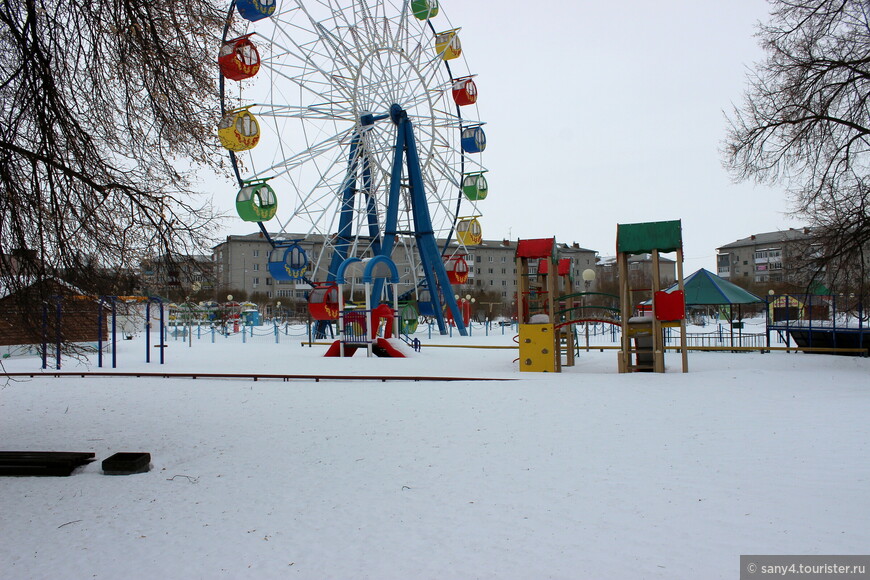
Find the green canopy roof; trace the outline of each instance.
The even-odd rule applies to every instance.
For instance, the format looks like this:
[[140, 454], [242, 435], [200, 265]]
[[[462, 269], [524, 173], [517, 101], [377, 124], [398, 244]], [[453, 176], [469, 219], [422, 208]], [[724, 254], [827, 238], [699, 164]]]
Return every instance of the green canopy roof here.
[[[721, 278], [703, 268], [684, 278], [685, 300], [686, 305], [712, 305], [763, 303], [766, 301], [728, 281]], [[675, 284], [664, 291], [671, 292], [678, 289], [679, 285]]]
[[617, 224], [617, 253], [625, 253], [631, 255], [651, 253], [654, 249], [664, 253], [668, 253], [682, 248], [681, 225], [681, 220], [639, 223], [629, 224]]

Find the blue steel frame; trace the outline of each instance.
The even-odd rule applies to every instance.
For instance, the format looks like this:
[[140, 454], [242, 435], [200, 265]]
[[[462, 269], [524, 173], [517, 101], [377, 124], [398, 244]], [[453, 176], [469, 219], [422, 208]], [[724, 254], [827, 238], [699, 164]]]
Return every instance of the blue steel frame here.
[[[447, 334], [447, 328], [439, 298], [440, 295], [453, 315], [453, 319], [460, 334], [466, 337], [467, 331], [451, 287], [433, 232], [412, 124], [404, 110], [395, 103], [388, 114], [376, 116], [368, 114], [361, 117], [361, 130], [353, 138], [350, 148], [348, 173], [342, 193], [341, 215], [337, 237], [339, 241], [331, 259], [326, 281], [335, 282], [337, 269], [346, 258], [353, 239], [351, 230], [353, 209], [357, 180], [356, 176], [361, 164], [363, 187], [367, 200], [369, 234], [374, 240], [372, 247], [375, 254], [390, 257], [395, 242], [403, 158], [407, 163], [409, 180], [412, 191], [412, 211], [417, 248], [420, 254], [431, 305], [435, 313], [440, 333]], [[376, 201], [371, 189], [371, 169], [365, 152], [360, 156], [362, 133], [377, 121], [391, 118], [398, 127], [394, 161], [387, 210], [384, 238], [380, 241]], [[372, 291], [372, 304], [377, 303], [383, 288], [383, 280], [377, 280]], [[258, 222], [259, 229], [267, 241], [275, 248], [279, 245], [272, 238], [263, 222]], [[231, 165], [239, 183], [243, 184], [235, 153], [230, 151]], [[224, 77], [219, 75], [219, 88], [221, 96], [221, 116], [225, 113], [224, 98]], [[325, 321], [320, 321], [317, 326], [317, 337], [325, 332]], [[229, 13], [233, 12], [238, 0], [230, 0]], [[230, 25], [228, 17], [222, 38], [226, 38]], [[428, 25], [434, 34], [435, 29], [429, 20]]]
[[[388, 114], [378, 115], [367, 114], [361, 118], [361, 129], [352, 139], [348, 160], [348, 170], [342, 192], [337, 240], [329, 267], [327, 281], [335, 281], [339, 267], [348, 257], [348, 251], [353, 238], [351, 228], [357, 189], [357, 172], [361, 173], [366, 203], [369, 234], [374, 241], [372, 246], [375, 255], [391, 258], [397, 236], [401, 180], [406, 167], [410, 190], [414, 233], [431, 305], [441, 334], [447, 334], [448, 330], [439, 297], [450, 310], [459, 333], [466, 337], [467, 330], [456, 300], [435, 239], [413, 126], [406, 112], [395, 103]], [[375, 196], [371, 190], [371, 172], [361, 133], [370, 129], [375, 122], [390, 119], [397, 127], [390, 186], [387, 201], [383, 237], [380, 233]], [[385, 280], [379, 279], [374, 282], [371, 297], [371, 304], [379, 304]]]

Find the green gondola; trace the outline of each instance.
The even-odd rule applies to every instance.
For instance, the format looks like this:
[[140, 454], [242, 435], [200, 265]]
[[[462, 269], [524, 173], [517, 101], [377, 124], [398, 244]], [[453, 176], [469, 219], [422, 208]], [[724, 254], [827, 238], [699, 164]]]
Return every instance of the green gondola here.
[[242, 220], [250, 222], [263, 222], [272, 219], [277, 211], [277, 198], [273, 189], [263, 180], [245, 182], [236, 197], [236, 207], [238, 215]]
[[477, 201], [485, 199], [488, 193], [488, 184], [483, 172], [481, 172], [468, 174], [464, 177], [462, 185], [464, 195], [471, 201]]

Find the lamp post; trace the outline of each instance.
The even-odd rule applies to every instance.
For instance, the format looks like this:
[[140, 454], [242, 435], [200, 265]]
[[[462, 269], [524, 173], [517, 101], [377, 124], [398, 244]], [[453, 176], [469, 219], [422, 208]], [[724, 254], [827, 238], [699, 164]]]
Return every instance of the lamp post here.
[[187, 310], [188, 328], [189, 348], [192, 348], [192, 304], [189, 296], [187, 296], [185, 305]]
[[585, 330], [586, 351], [589, 352], [589, 337], [588, 318], [586, 314], [587, 296], [590, 287], [596, 276], [596, 271], [590, 268], [583, 271], [582, 276], [584, 283], [583, 307], [583, 311]]
[[281, 302], [280, 300], [276, 302], [276, 316], [279, 320], [280, 322], [281, 316], [281, 309], [280, 311], [281, 306]]
[[470, 323], [471, 315], [471, 306], [476, 300], [468, 293], [464, 298], [456, 294], [454, 296], [457, 302], [465, 324], [466, 326]]

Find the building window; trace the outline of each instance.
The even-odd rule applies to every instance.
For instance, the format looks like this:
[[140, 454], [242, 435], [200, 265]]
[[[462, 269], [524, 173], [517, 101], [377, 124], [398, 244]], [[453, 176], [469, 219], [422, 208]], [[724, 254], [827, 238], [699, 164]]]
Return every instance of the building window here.
[[267, 286], [272, 285], [272, 279], [267, 277], [265, 280], [265, 283]]
[[252, 252], [252, 256], [255, 257], [259, 257], [259, 250], [253, 250]]
[[253, 270], [255, 271], [259, 271], [259, 264], [255, 263], [254, 265], [253, 263]]

